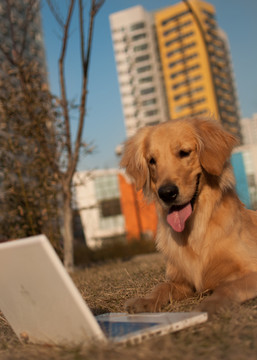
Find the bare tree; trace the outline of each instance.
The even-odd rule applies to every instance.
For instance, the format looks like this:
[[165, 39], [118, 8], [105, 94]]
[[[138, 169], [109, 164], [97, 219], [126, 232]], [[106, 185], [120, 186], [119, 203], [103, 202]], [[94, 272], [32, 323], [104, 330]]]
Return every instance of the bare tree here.
[[15, 5], [9, 0], [5, 0], [1, 5], [1, 32], [5, 35], [5, 39], [0, 44], [0, 59], [1, 63], [0, 72], [0, 171], [1, 176], [0, 203], [0, 222], [1, 228], [0, 232], [2, 240], [36, 234], [40, 232], [45, 232], [56, 246], [60, 239], [58, 235], [58, 182], [50, 167], [50, 162], [57, 163], [57, 157], [55, 137], [53, 132], [54, 120], [54, 114], [52, 104], [52, 99], [45, 82], [46, 75], [40, 58], [42, 54], [38, 53], [33, 42], [29, 44], [28, 35], [33, 33], [33, 27], [38, 25], [31, 19], [38, 19], [39, 3], [35, 0], [25, 0], [24, 5], [21, 9], [22, 21], [16, 22]]
[[[82, 139], [82, 135], [86, 111], [87, 92], [89, 67], [92, 44], [94, 24], [95, 16], [105, 0], [91, 0], [91, 4], [88, 25], [84, 19], [84, 8], [82, 0], [78, 0], [79, 23], [80, 51], [82, 78], [81, 91], [78, 109], [78, 126], [74, 144], [72, 144], [71, 131], [71, 118], [67, 93], [65, 74], [65, 61], [68, 50], [69, 33], [71, 28], [71, 21], [74, 13], [74, 9], [76, 1], [72, 0], [69, 1], [68, 9], [66, 18], [63, 22], [52, 0], [47, 0], [49, 6], [56, 20], [61, 27], [63, 32], [61, 50], [59, 60], [60, 97], [61, 115], [63, 120], [64, 136], [64, 149], [66, 153], [66, 158], [65, 167], [59, 170], [59, 175], [62, 186], [64, 199], [63, 208], [63, 225], [64, 253], [64, 265], [68, 270], [72, 270], [73, 266], [73, 242], [72, 219], [72, 180], [78, 164], [80, 149], [83, 144]], [[86, 39], [85, 33], [88, 35]]]
[[[61, 194], [61, 204], [59, 204], [62, 209], [60, 213], [61, 220], [61, 230], [64, 248], [63, 254], [65, 267], [71, 272], [73, 268], [73, 248], [74, 244], [72, 221], [72, 180], [78, 164], [81, 147], [84, 146], [82, 136], [86, 112], [88, 76], [95, 16], [105, 0], [90, 0], [90, 10], [87, 14], [82, 0], [69, 0], [64, 21], [57, 10], [56, 3], [51, 0], [46, 0], [56, 20], [61, 27], [62, 32], [61, 49], [58, 63], [59, 67], [60, 91], [60, 97], [52, 97], [47, 89], [42, 89], [36, 94], [40, 95], [35, 99], [33, 108], [31, 100], [33, 81], [28, 80], [39, 72], [31, 72], [31, 64], [26, 59], [25, 52], [28, 36], [27, 36], [30, 20], [34, 16], [39, 0], [25, 0], [26, 16], [21, 27], [23, 33], [22, 38], [17, 42], [15, 31], [16, 31], [12, 17], [12, 6], [16, 7], [11, 0], [5, 0], [7, 12], [9, 16], [9, 26], [11, 42], [11, 48], [0, 43], [0, 50], [9, 64], [9, 70], [13, 73], [15, 81], [19, 81], [19, 93], [26, 110], [26, 117], [20, 121], [18, 108], [14, 106], [14, 110], [17, 122], [25, 132], [20, 143], [25, 143], [29, 139], [34, 139], [37, 133], [38, 139], [37, 144], [40, 155], [44, 154], [45, 165], [54, 185]], [[78, 20], [79, 28], [78, 34], [79, 38], [81, 66], [81, 92], [77, 108], [78, 124], [76, 134], [71, 133], [71, 116], [72, 107], [67, 95], [67, 87], [65, 75], [66, 59], [68, 52], [69, 35], [71, 30], [71, 24], [77, 2], [79, 18]], [[14, 139], [17, 146], [17, 132], [10, 131], [8, 121], [3, 132], [11, 134], [8, 138], [10, 156], [16, 165], [16, 177], [20, 175], [20, 189], [24, 191], [24, 174], [26, 167], [21, 168], [21, 161], [10, 144], [10, 139]], [[22, 200], [27, 210], [26, 214], [25, 223], [30, 223], [32, 227], [32, 234], [38, 232], [39, 228], [33, 229], [34, 221], [32, 216], [33, 211], [28, 200], [27, 192], [21, 191], [24, 195]], [[3, 91], [3, 96], [0, 100], [0, 106], [7, 119], [10, 114], [5, 108], [9, 101]], [[28, 153], [36, 145], [32, 143], [28, 148]], [[29, 136], [24, 129], [24, 122], [29, 130]], [[40, 113], [41, 122], [38, 121], [37, 113]], [[42, 163], [42, 158], [38, 157], [37, 161]], [[12, 99], [15, 106], [15, 95]], [[41, 98], [45, 93], [45, 99]], [[75, 142], [71, 141], [75, 136]]]

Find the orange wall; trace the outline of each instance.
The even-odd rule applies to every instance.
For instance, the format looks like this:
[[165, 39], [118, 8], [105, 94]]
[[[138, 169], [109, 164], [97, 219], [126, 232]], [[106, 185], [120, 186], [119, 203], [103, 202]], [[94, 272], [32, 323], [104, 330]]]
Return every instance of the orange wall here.
[[128, 241], [134, 239], [140, 239], [140, 232], [145, 233], [150, 232], [155, 236], [157, 225], [157, 216], [155, 206], [153, 203], [149, 204], [144, 200], [142, 191], [136, 192], [134, 184], [128, 183], [123, 175], [119, 173], [119, 181], [121, 197], [120, 200], [121, 202], [122, 212], [125, 219], [125, 225], [127, 236]]

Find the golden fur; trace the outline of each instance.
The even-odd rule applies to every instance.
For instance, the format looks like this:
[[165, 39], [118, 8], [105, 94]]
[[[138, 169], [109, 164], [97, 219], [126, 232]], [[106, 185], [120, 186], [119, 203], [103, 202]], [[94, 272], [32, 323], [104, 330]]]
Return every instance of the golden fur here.
[[[156, 126], [143, 128], [126, 143], [121, 165], [135, 182], [137, 190], [143, 189], [145, 196], [150, 200], [155, 200], [159, 219], [156, 241], [157, 247], [164, 255], [167, 263], [166, 272], [166, 282], [160, 284], [150, 293], [143, 298], [130, 299], [126, 305], [127, 311], [132, 312], [158, 311], [172, 299], [177, 300], [190, 296], [195, 292], [201, 293], [207, 290], [212, 290], [213, 294], [201, 303], [201, 309], [212, 313], [232, 302], [240, 303], [257, 296], [257, 216], [255, 212], [246, 209], [237, 196], [234, 189], [234, 176], [229, 160], [232, 149], [237, 143], [236, 139], [215, 122], [205, 119], [187, 119], [167, 122]], [[188, 203], [194, 198], [193, 212], [186, 221], [184, 230], [180, 232], [174, 231], [166, 220], [171, 204], [166, 204], [160, 197], [158, 193], [161, 187], [168, 184], [176, 185], [179, 192], [174, 201], [177, 206]]]

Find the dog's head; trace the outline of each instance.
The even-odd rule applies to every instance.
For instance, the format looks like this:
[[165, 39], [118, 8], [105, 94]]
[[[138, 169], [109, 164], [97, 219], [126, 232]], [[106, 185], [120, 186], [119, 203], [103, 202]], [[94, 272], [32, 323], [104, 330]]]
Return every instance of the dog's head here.
[[125, 168], [127, 173], [135, 182], [137, 190], [143, 189], [146, 196], [153, 195], [160, 205], [167, 216], [167, 220], [174, 230], [180, 232], [184, 230], [186, 220], [192, 213], [195, 201], [198, 195], [201, 177], [203, 173], [208, 174], [218, 179], [221, 178], [225, 166], [233, 148], [237, 142], [236, 138], [227, 132], [218, 124], [212, 121], [201, 119], [190, 119], [188, 120], [182, 120], [170, 121], [156, 126], [148, 127], [139, 130], [137, 134], [126, 142], [124, 153], [121, 162], [121, 166]]

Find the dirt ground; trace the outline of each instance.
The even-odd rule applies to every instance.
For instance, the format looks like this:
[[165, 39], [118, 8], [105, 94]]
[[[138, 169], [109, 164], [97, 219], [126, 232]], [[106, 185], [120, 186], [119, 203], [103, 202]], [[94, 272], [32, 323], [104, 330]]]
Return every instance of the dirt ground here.
[[[166, 360], [181, 359], [185, 360], [202, 359], [231, 359], [235, 360], [244, 359], [257, 359], [257, 300], [255, 299], [244, 304], [222, 312], [209, 322], [174, 333], [152, 339], [135, 346], [108, 345], [71, 348], [72, 347], [42, 346], [27, 344], [21, 344], [14, 334], [2, 315], [0, 315], [0, 360], [31, 359], [46, 359], [61, 360], [72, 359], [76, 360], [85, 359], [103, 360], [107, 359], [118, 360], [143, 359], [152, 360], [159, 359]], [[115, 261], [78, 270], [72, 276], [75, 283], [95, 315], [107, 312], [118, 312], [123, 311], [123, 305], [126, 299], [136, 295], [142, 295], [157, 283], [164, 278], [164, 264], [159, 254], [154, 253], [149, 255], [141, 255], [127, 261]], [[165, 308], [164, 311], [191, 311], [201, 300], [200, 296], [178, 303], [172, 304]]]

